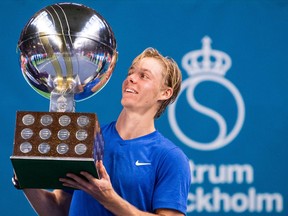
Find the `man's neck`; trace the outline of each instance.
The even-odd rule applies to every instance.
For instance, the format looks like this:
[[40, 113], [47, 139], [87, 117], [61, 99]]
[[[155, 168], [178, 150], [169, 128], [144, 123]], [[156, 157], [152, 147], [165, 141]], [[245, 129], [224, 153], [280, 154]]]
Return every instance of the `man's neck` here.
[[125, 140], [132, 139], [146, 135], [151, 133], [155, 131], [154, 118], [150, 116], [146, 116], [140, 115], [136, 113], [130, 113], [123, 109], [120, 114], [117, 120], [116, 127], [117, 130], [121, 138]]

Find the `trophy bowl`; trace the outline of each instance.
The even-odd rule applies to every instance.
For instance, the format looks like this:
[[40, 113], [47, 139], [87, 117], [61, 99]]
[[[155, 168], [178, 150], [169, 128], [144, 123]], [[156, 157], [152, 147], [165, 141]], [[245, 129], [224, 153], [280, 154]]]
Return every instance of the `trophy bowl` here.
[[27, 23], [21, 33], [18, 43], [18, 47], [20, 51], [20, 64], [22, 73], [25, 79], [32, 88], [41, 95], [51, 99], [51, 93], [54, 92], [61, 94], [72, 94], [74, 102], [84, 100], [94, 95], [102, 89], [109, 80], [116, 64], [117, 59], [116, 42], [112, 29], [104, 18], [94, 10], [84, 5], [72, 3], [58, 3], [46, 7], [36, 13]]

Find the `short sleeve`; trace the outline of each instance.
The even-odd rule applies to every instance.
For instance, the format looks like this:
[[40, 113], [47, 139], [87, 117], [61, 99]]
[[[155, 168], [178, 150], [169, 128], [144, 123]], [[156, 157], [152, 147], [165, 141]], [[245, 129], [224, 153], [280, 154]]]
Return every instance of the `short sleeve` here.
[[186, 214], [187, 202], [188, 195], [191, 183], [191, 176], [189, 164], [189, 160], [179, 147], [175, 147], [162, 156], [159, 162], [157, 169], [157, 176], [153, 200], [153, 210], [161, 208], [165, 208], [177, 210], [185, 214]]

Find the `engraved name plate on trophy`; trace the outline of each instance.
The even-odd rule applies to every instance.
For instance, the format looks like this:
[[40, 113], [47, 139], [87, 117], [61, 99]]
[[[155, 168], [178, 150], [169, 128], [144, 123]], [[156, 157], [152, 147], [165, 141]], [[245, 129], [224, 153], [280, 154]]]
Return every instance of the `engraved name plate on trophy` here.
[[98, 176], [95, 166], [95, 160], [101, 160], [103, 156], [104, 142], [102, 138], [97, 115], [93, 113], [75, 112], [75, 102], [81, 101], [90, 98], [99, 92], [109, 80], [115, 67], [117, 59], [116, 42], [112, 29], [102, 16], [94, 10], [84, 5], [72, 3], [60, 3], [45, 7], [34, 15], [28, 22], [22, 31], [18, 44], [20, 52], [20, 61], [22, 74], [27, 82], [36, 92], [50, 100], [49, 112], [16, 111], [16, 124], [13, 150], [13, 154], [10, 158], [21, 188], [44, 188], [49, 189], [64, 188], [59, 180], [60, 177], [65, 177], [68, 172], [78, 174], [82, 171], [87, 171], [96, 177]]

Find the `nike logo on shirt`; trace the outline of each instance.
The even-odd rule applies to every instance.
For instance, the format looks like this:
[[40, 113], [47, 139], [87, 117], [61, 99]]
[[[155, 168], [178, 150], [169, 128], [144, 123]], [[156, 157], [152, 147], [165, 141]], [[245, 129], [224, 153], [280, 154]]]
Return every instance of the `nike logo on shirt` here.
[[146, 162], [139, 162], [139, 161], [138, 159], [135, 163], [136, 166], [140, 166], [151, 165], [151, 163], [146, 163], [148, 162], [144, 163]]

